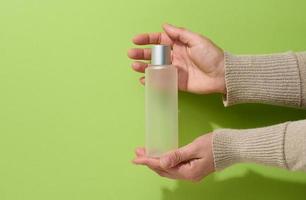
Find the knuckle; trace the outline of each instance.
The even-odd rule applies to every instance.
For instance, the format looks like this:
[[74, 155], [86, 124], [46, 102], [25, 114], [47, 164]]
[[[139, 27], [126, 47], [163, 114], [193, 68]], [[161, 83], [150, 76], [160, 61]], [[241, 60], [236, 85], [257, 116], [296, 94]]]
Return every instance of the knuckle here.
[[173, 151], [175, 152], [171, 155], [173, 155], [172, 158], [175, 164], [176, 163], [180, 163], [182, 159], [181, 153], [178, 149], [177, 151]]
[[171, 164], [174, 165], [180, 162], [181, 162], [181, 155], [180, 151], [176, 150], [178, 151], [174, 151], [171, 155], [173, 156], [170, 156]]

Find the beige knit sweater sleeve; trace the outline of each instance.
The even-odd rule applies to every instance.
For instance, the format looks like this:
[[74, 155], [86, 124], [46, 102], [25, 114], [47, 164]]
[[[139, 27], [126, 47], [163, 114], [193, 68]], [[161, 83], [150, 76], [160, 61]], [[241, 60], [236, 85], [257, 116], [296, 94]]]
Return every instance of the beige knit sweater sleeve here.
[[[306, 108], [306, 52], [298, 53], [289, 52], [269, 55], [248, 55], [236, 56], [225, 52], [225, 76], [227, 92], [224, 98], [224, 105], [228, 106], [240, 103], [261, 103], [288, 106], [302, 108]], [[250, 162], [279, 167], [285, 168], [291, 170], [301, 170], [306, 171], [306, 119], [294, 122], [289, 122], [267, 127], [252, 129], [243, 129], [239, 130], [231, 129], [221, 129], [214, 131], [213, 138], [213, 149], [215, 166], [216, 170], [221, 170], [233, 164], [243, 162]]]

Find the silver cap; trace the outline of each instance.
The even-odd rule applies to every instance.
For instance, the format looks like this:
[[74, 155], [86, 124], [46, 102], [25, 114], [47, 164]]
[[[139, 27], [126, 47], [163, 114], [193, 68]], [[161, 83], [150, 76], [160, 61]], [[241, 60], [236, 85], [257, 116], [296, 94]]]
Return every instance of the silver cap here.
[[151, 65], [170, 65], [171, 63], [171, 47], [167, 45], [153, 45], [151, 49], [152, 50], [151, 57]]

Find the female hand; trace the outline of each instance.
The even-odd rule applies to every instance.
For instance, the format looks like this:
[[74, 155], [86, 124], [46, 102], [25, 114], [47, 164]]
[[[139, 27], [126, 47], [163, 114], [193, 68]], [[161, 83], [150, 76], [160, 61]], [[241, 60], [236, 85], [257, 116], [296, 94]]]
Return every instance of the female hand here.
[[[163, 25], [164, 32], [158, 33], [147, 33], [138, 35], [133, 38], [133, 42], [138, 45], [161, 44], [170, 45], [172, 48], [172, 64], [178, 68], [178, 86], [180, 90], [194, 93], [203, 94], [218, 92], [219, 93], [225, 93], [224, 62], [224, 55], [223, 50], [218, 47], [211, 41], [207, 38], [203, 36], [185, 29], [176, 27], [168, 24]], [[133, 48], [128, 51], [128, 56], [133, 59], [138, 60], [151, 60], [151, 50], [147, 48]], [[132, 67], [135, 71], [143, 73], [148, 65], [148, 63], [139, 61], [132, 62]], [[139, 81], [144, 84], [144, 76]]]
[[214, 162], [212, 148], [212, 133], [208, 133], [210, 134], [203, 135], [196, 139], [191, 143], [183, 147], [168, 153], [167, 153], [160, 158], [154, 158], [146, 157], [145, 153], [145, 149], [141, 148], [137, 148], [135, 152], [137, 157], [132, 161], [136, 164], [145, 165], [158, 174], [163, 177], [167, 177], [173, 179], [182, 179], [194, 181], [200, 181], [204, 177], [213, 172], [214, 172]]

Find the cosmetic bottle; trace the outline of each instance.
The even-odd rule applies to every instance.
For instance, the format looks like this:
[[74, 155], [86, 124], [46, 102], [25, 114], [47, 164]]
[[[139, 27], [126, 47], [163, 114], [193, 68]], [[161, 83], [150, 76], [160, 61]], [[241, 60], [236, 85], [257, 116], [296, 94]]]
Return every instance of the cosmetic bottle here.
[[171, 64], [171, 47], [166, 45], [153, 45], [151, 53], [151, 64], [145, 69], [145, 112], [146, 132], [145, 143], [147, 156], [152, 157], [159, 157], [167, 152], [178, 148], [178, 79], [177, 68]]

